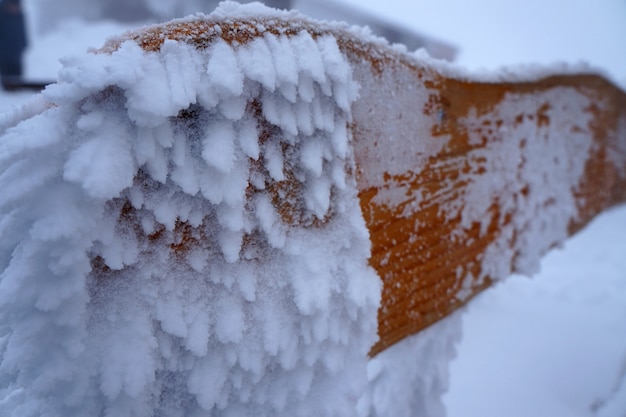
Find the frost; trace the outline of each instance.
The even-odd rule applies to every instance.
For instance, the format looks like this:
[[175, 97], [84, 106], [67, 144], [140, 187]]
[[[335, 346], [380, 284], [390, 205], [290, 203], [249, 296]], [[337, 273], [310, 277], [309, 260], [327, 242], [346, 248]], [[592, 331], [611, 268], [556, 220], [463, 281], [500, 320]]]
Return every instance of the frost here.
[[[578, 209], [574, 193], [585, 170], [585, 159], [579, 156], [588, 154], [592, 145], [590, 137], [583, 131], [569, 133], [566, 140], [545, 140], [559, 137], [557, 122], [539, 127], [526, 117], [516, 128], [507, 132], [506, 140], [501, 140], [502, 132], [491, 133], [492, 144], [488, 150], [482, 149], [472, 152], [469, 158], [483, 159], [488, 151], [490, 153], [484, 168], [490, 172], [498, 172], [498, 180], [490, 182], [471, 181], [464, 193], [466, 203], [462, 209], [448, 207], [448, 215], [461, 214], [463, 227], [467, 227], [472, 222], [479, 222], [484, 233], [491, 219], [484, 214], [489, 210], [486, 196], [498, 195], [503, 213], [512, 213], [513, 223], [511, 230], [502, 232], [503, 237], [486, 249], [483, 271], [486, 276], [503, 277], [507, 275], [509, 266], [504, 262], [499, 262], [499, 253], [503, 253], [514, 230], [518, 231], [518, 247], [526, 249], [515, 259], [514, 270], [529, 274], [536, 272], [539, 260], [554, 242], [561, 242], [567, 237], [570, 219], [576, 218]], [[508, 94], [492, 112], [492, 117], [504, 121], [505, 126], [513, 125], [520, 112], [538, 102], [555, 103], [545, 114], [547, 118], [560, 121], [568, 119], [587, 127], [592, 116], [582, 110], [588, 106], [588, 98], [580, 94], [573, 95], [565, 88], [555, 88], [547, 92], [530, 97]], [[484, 122], [483, 118], [470, 114], [464, 122], [471, 128], [470, 140], [479, 141], [477, 126]]]
[[278, 149], [278, 144], [268, 144], [265, 148], [265, 155], [266, 168], [272, 178], [277, 181], [281, 181], [284, 180], [283, 161], [282, 155], [280, 149]]
[[220, 39], [210, 49], [206, 72], [208, 74], [210, 86], [223, 96], [240, 96], [243, 92], [243, 75], [239, 67], [235, 53], [231, 46], [224, 41]]
[[215, 331], [218, 339], [223, 343], [240, 343], [245, 328], [244, 315], [241, 306], [236, 300], [230, 299], [223, 299], [218, 301], [216, 308], [215, 306], [216, 322]]
[[203, 141], [203, 145], [202, 156], [209, 165], [216, 168], [222, 172], [227, 173], [233, 168], [234, 160], [234, 140], [236, 136], [236, 131], [232, 124], [228, 122], [223, 122], [209, 127], [206, 138]]
[[131, 185], [135, 171], [134, 163], [129, 144], [126, 137], [126, 132], [116, 129], [112, 124], [103, 129], [105, 133], [85, 142], [70, 154], [64, 168], [64, 180], [81, 184], [85, 191], [93, 197], [106, 199], [118, 196], [121, 190]]
[[274, 91], [276, 84], [276, 72], [271, 54], [266, 42], [261, 38], [256, 38], [247, 45], [239, 49], [238, 59], [243, 72], [248, 79], [259, 82], [267, 90], [271, 92]]
[[294, 104], [296, 101], [296, 91], [294, 87], [298, 81], [298, 70], [295, 56], [290, 44], [289, 38], [284, 35], [277, 37], [268, 33], [265, 37], [272, 56], [274, 60], [274, 67], [276, 70], [276, 81], [283, 97]]
[[243, 97], [232, 97], [234, 98], [224, 100], [219, 104], [219, 108], [222, 115], [227, 119], [235, 121], [241, 119], [245, 113], [246, 108], [247, 104], [247, 100]]
[[322, 173], [324, 154], [324, 148], [323, 143], [317, 140], [312, 139], [303, 144], [302, 155], [301, 162], [304, 167], [316, 177], [320, 177]]
[[238, 133], [238, 139], [240, 147], [247, 157], [257, 160], [259, 157], [260, 148], [259, 147], [258, 135], [256, 127], [252, 121], [249, 121], [242, 123]]
[[[33, 108], [3, 121], [0, 145], [0, 234], [0, 414], [8, 416], [213, 416], [218, 415], [269, 416], [354, 415], [357, 398], [365, 395], [367, 354], [376, 338], [376, 314], [380, 298], [380, 280], [368, 264], [369, 240], [357, 197], [349, 133], [346, 128], [357, 89], [349, 65], [332, 36], [313, 37], [307, 33], [273, 35], [259, 26], [262, 35], [240, 44], [214, 38], [205, 49], [167, 38], [158, 51], [145, 52], [134, 41], [124, 41], [114, 50], [66, 59], [59, 78], [62, 82], [44, 91], [49, 105], [33, 104]], [[290, 18], [291, 14], [271, 11], [258, 4], [243, 6], [225, 2], [210, 19], [255, 16]], [[208, 17], [199, 15], [186, 21], [203, 23]], [[332, 403], [320, 407], [320, 398], [328, 398]]]
[[325, 90], [326, 80], [326, 70], [318, 46], [309, 33], [302, 30], [299, 34], [290, 39], [291, 46], [298, 63], [298, 65], [301, 70], [300, 77], [309, 77]]
[[305, 195], [307, 206], [318, 218], [323, 218], [325, 213], [327, 213], [330, 207], [331, 189], [331, 185], [326, 178], [318, 178], [314, 179], [311, 179]]

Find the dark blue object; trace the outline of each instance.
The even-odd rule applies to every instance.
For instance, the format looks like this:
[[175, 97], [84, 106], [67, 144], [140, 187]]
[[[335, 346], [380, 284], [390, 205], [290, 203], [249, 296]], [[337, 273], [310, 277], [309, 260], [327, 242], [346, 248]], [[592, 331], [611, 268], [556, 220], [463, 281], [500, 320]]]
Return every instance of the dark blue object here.
[[20, 80], [22, 76], [22, 55], [27, 45], [26, 30], [24, 17], [19, 0], [0, 0], [0, 74], [3, 84], [10, 83], [16, 80]]

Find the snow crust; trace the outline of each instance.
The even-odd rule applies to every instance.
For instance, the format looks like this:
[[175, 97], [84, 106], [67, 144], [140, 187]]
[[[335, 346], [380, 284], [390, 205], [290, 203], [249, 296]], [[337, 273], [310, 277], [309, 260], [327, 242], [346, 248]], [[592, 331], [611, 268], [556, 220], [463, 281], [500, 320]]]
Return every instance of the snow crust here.
[[[0, 235], [0, 414], [8, 416], [304, 416], [357, 415], [357, 400], [367, 394], [367, 353], [376, 339], [376, 316], [382, 283], [368, 264], [370, 242], [357, 200], [349, 132], [350, 106], [358, 93], [348, 64], [331, 36], [315, 38], [303, 32], [290, 38], [268, 34], [245, 45], [231, 45], [220, 39], [204, 51], [179, 41], [165, 40], [159, 52], [146, 52], [129, 40], [110, 54], [88, 54], [65, 59], [57, 84], [47, 89], [41, 98], [3, 119], [0, 146]], [[216, 13], [265, 14], [260, 5], [243, 6], [227, 3]]]

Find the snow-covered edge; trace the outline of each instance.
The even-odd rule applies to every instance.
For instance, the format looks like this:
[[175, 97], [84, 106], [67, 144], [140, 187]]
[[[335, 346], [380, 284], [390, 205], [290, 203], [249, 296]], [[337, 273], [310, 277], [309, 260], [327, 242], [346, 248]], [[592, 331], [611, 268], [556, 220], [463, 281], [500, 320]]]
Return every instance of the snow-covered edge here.
[[[0, 410], [6, 416], [127, 416], [284, 415], [295, 416], [356, 415], [355, 405], [367, 388], [367, 352], [376, 339], [376, 316], [380, 295], [380, 280], [367, 264], [370, 243], [357, 200], [349, 132], [350, 105], [358, 93], [348, 63], [331, 35], [314, 39], [305, 31], [289, 38], [268, 34], [245, 45], [233, 46], [219, 39], [206, 51], [185, 43], [166, 39], [158, 52], [146, 52], [129, 40], [110, 54], [90, 54], [66, 59], [57, 84], [49, 87], [35, 104], [8, 117], [0, 144], [0, 185], [4, 192], [0, 207], [0, 358]], [[285, 224], [284, 211], [274, 203], [284, 181], [298, 188], [296, 227]], [[242, 16], [260, 6], [236, 6]]]

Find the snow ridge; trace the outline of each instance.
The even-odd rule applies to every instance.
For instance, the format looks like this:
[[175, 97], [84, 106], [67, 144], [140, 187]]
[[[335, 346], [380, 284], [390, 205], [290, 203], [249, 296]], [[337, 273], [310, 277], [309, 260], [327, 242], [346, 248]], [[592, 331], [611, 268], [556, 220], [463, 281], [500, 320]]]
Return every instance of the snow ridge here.
[[376, 339], [376, 319], [381, 281], [368, 265], [369, 239], [357, 199], [349, 132], [350, 106], [358, 94], [348, 63], [331, 35], [313, 39], [306, 31], [291, 37], [268, 34], [242, 46], [218, 40], [205, 51], [175, 40], [165, 40], [159, 52], [146, 52], [129, 40], [110, 54], [90, 54], [65, 60], [59, 83], [44, 91], [49, 108], [37, 107], [19, 125], [11, 120], [0, 140], [0, 274], [0, 414], [7, 416], [305, 416], [356, 415], [355, 403], [367, 390], [367, 352]]

